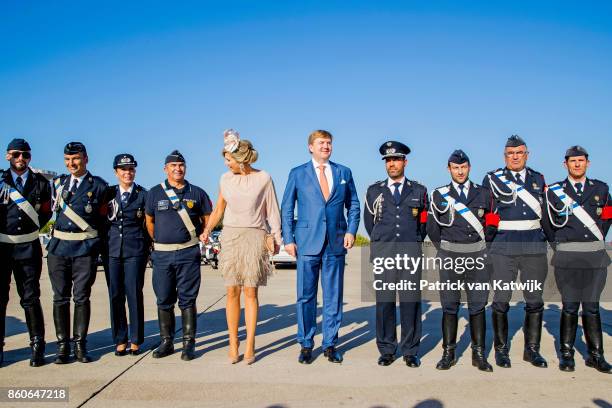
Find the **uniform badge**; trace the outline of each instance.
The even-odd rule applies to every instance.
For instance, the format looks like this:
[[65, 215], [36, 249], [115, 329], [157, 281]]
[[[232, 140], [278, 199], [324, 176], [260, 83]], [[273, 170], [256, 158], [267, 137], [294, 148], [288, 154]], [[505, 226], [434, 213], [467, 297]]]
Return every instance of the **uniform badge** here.
[[180, 202], [176, 201], [178, 202], [174, 202], [173, 205], [172, 204], [174, 210], [179, 210], [180, 208]]
[[391, 145], [392, 147], [392, 142], [387, 142], [386, 145], [390, 147]]
[[601, 216], [601, 215], [603, 211], [604, 210], [600, 207], [599, 206], [596, 210], [597, 216]]
[[143, 214], [143, 212], [141, 208], [138, 209], [136, 214], [137, 218], [142, 218]]
[[534, 182], [532, 185], [533, 189], [535, 190], [539, 189], [539, 188], [538, 184]]
[[69, 191], [65, 190], [63, 190], [62, 193], [62, 198], [63, 200], [67, 200], [68, 199]]
[[85, 212], [89, 214], [93, 211], [93, 209], [90, 203], [86, 203], [88, 204], [84, 207]]
[[412, 208], [412, 215], [413, 217], [417, 217], [418, 213], [419, 209], [418, 211], [418, 208]]
[[37, 212], [39, 211], [41, 207], [40, 203], [37, 203], [35, 206], [35, 211]]
[[478, 208], [478, 217], [481, 218], [484, 216], [484, 209], [480, 208], [479, 210]]
[[88, 193], [87, 191], [87, 195], [90, 199], [92, 197], [93, 193], [94, 192], [89, 191]]
[[194, 206], [194, 202], [195, 201], [190, 200], [186, 201], [186, 204], [189, 209], [192, 209]]
[[601, 198], [597, 195], [595, 195], [594, 198], [595, 201], [599, 201], [599, 198]]

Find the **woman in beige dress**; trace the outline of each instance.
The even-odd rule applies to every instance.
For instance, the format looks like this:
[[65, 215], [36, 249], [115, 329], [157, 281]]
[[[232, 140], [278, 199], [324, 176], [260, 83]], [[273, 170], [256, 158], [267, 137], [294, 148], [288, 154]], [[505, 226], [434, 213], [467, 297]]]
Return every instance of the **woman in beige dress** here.
[[[238, 133], [231, 129], [224, 133], [225, 146], [222, 152], [229, 171], [221, 176], [218, 200], [200, 239], [207, 240], [211, 230], [223, 219], [223, 228], [220, 236], [221, 250], [219, 256], [219, 267], [224, 279], [227, 292], [226, 316], [229, 335], [229, 361], [236, 364], [239, 360], [238, 328], [240, 317], [240, 301], [241, 291], [245, 296], [246, 350], [244, 354], [244, 361], [251, 365], [255, 360], [255, 337], [258, 309], [258, 286], [265, 286], [273, 268], [270, 259], [270, 252], [277, 254], [281, 243], [281, 226], [279, 209], [273, 183], [269, 174], [264, 171], [255, 169], [251, 165], [258, 159], [258, 154], [249, 140], [240, 140]], [[266, 239], [271, 244], [266, 246]]]

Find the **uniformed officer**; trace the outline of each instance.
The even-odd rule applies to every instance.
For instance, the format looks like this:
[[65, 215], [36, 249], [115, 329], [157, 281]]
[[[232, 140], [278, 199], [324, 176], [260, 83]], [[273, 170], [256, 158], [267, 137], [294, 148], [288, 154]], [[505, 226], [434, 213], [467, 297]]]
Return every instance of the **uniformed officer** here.
[[97, 259], [100, 251], [101, 233], [104, 229], [107, 207], [104, 201], [108, 184], [101, 178], [93, 175], [87, 171], [88, 157], [86, 148], [81, 142], [71, 142], [64, 147], [64, 162], [70, 174], [56, 177], [53, 182], [54, 209], [56, 217], [51, 239], [48, 245], [48, 268], [53, 291], [53, 312], [58, 348], [55, 363], [60, 364], [68, 363], [70, 359], [70, 305], [71, 295], [74, 305], [73, 340], [75, 344], [74, 355], [77, 361], [84, 363], [92, 361], [87, 353], [86, 340], [90, 318], [90, 301], [91, 287], [95, 281], [97, 268]]
[[605, 373], [611, 373], [611, 367], [604, 358], [601, 319], [599, 309], [599, 301], [606, 282], [607, 268], [610, 263], [610, 258], [606, 250], [605, 239], [612, 222], [612, 201], [607, 183], [586, 177], [586, 171], [590, 164], [588, 152], [582, 146], [572, 146], [566, 151], [564, 164], [568, 172], [567, 178], [549, 186], [546, 194], [547, 202], [547, 214], [554, 232], [553, 246], [555, 250], [552, 261], [555, 271], [556, 282], [562, 296], [562, 310], [560, 324], [560, 357], [559, 368], [563, 371], [575, 371], [574, 346], [580, 305], [582, 305], [582, 322], [589, 356], [586, 361], [586, 365]]
[[[113, 166], [119, 184], [109, 188], [108, 199], [110, 200], [108, 215], [110, 226], [108, 231], [109, 279], [109, 290], [111, 306], [111, 327], [113, 339], [116, 346], [115, 355], [122, 356], [128, 353], [135, 355], [139, 354], [139, 346], [144, 342], [144, 314], [143, 295], [144, 275], [149, 254], [150, 241], [145, 224], [145, 206], [147, 191], [134, 182], [136, 173], [137, 162], [131, 154], [118, 154], [114, 159]], [[129, 308], [129, 317], [130, 347], [128, 352], [127, 346], [128, 338], [128, 324], [125, 307], [126, 297]]]
[[11, 274], [14, 274], [17, 290], [21, 300], [20, 303], [24, 310], [30, 339], [31, 354], [30, 365], [36, 367], [44, 364], [45, 341], [44, 320], [40, 300], [40, 287], [39, 283], [42, 267], [42, 250], [39, 238], [39, 229], [47, 223], [51, 216], [51, 192], [50, 183], [41, 175], [32, 171], [29, 167], [31, 159], [31, 147], [25, 139], [14, 139], [8, 144], [6, 157], [11, 167], [3, 173], [0, 183], [0, 256], [2, 260], [0, 266], [0, 365], [3, 359], [3, 343], [5, 332], [6, 309], [9, 297]]
[[[406, 156], [410, 153], [409, 147], [397, 141], [388, 141], [381, 146], [379, 150], [385, 161], [388, 178], [373, 184], [367, 189], [364, 216], [365, 227], [371, 239], [371, 260], [378, 258], [394, 258], [398, 256], [422, 257], [421, 244], [426, 234], [425, 226], [427, 214], [427, 192], [426, 187], [405, 177], [404, 173], [407, 162]], [[417, 367], [421, 364], [417, 355], [421, 336], [421, 312], [420, 293], [418, 286], [422, 269], [412, 270], [393, 268], [386, 270], [376, 278], [385, 283], [399, 282], [405, 280], [417, 283], [417, 290], [399, 291], [400, 301], [399, 307], [400, 311], [401, 333], [399, 348], [405, 362], [410, 367]], [[380, 354], [378, 365], [389, 366], [394, 360], [398, 344], [396, 333], [396, 291], [377, 288], [376, 295], [376, 328], [377, 344]]]
[[181, 359], [188, 361], [194, 358], [196, 325], [197, 319], [196, 300], [200, 285], [200, 267], [201, 257], [198, 238], [207, 222], [212, 209], [210, 198], [204, 190], [185, 180], [186, 165], [184, 157], [179, 151], [175, 150], [166, 157], [164, 170], [168, 179], [151, 189], [147, 196], [145, 212], [148, 232], [154, 241], [154, 250], [151, 257], [153, 265], [153, 286], [157, 299], [161, 344], [153, 353], [154, 358], [166, 357], [174, 352], [173, 342], [175, 331], [175, 322], [174, 305], [178, 298], [178, 305], [181, 310], [183, 334], [183, 348]]
[[[493, 268], [492, 279], [505, 284], [515, 281], [520, 269], [522, 283], [531, 280], [543, 286], [547, 273], [547, 238], [549, 230], [546, 217], [542, 218], [545, 182], [542, 174], [526, 166], [529, 154], [525, 141], [516, 134], [507, 139], [504, 152], [506, 166], [490, 172], [484, 177], [483, 185], [492, 191], [495, 198], [495, 209], [500, 218], [498, 230], [491, 244], [490, 256]], [[525, 340], [523, 359], [537, 367], [547, 367], [547, 361], [539, 354], [543, 312], [542, 290], [524, 290], [523, 294], [526, 302], [523, 328]], [[492, 308], [496, 365], [509, 369], [511, 363], [508, 352], [508, 312], [512, 291], [501, 289], [495, 291]]]
[[[472, 365], [483, 371], [491, 372], [493, 367], [486, 361], [485, 344], [486, 324], [485, 311], [488, 295], [489, 271], [485, 263], [486, 238], [493, 235], [497, 226], [497, 216], [492, 213], [493, 200], [491, 191], [469, 180], [471, 166], [469, 158], [462, 150], [455, 150], [448, 159], [448, 168], [452, 179], [450, 184], [435, 189], [432, 194], [427, 225], [428, 236], [438, 250], [437, 257], [443, 260], [440, 270], [440, 282], [457, 284], [462, 282], [467, 283], [466, 289], [472, 344]], [[445, 371], [457, 363], [455, 356], [458, 320], [457, 315], [460, 307], [461, 289], [442, 289], [440, 295], [443, 312], [442, 324], [443, 344], [443, 355], [436, 368]]]

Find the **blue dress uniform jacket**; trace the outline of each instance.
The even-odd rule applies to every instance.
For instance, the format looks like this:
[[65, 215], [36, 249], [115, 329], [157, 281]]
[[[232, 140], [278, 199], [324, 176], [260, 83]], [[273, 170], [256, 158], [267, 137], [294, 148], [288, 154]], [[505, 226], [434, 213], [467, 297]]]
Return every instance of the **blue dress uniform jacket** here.
[[[562, 187], [562, 191], [585, 210], [594, 221], [605, 239], [612, 223], [612, 218], [607, 217], [604, 209], [612, 204], [612, 200], [607, 183], [594, 179], [586, 179], [583, 193], [579, 196], [570, 181], [566, 179], [549, 186], [553, 187], [558, 185]], [[563, 211], [564, 204], [558, 196], [549, 189], [547, 193], [548, 205], [553, 206], [554, 210], [547, 207], [546, 217], [552, 217], [551, 227], [554, 233], [554, 237], [551, 243], [555, 247], [560, 243], [583, 242], [593, 242], [598, 240], [592, 232], [572, 213], [568, 213], [567, 209]], [[606, 268], [610, 263], [610, 258], [605, 249], [593, 252], [581, 253], [574, 251], [564, 251], [558, 249], [553, 256], [552, 265], [564, 268]]]
[[117, 185], [109, 187], [108, 196], [111, 201], [109, 209], [109, 214], [110, 224], [107, 235], [108, 239], [108, 256], [119, 258], [124, 258], [148, 255], [150, 244], [150, 239], [146, 230], [145, 221], [145, 210], [147, 194], [147, 189], [135, 184], [126, 204], [122, 206], [120, 189]]
[[[39, 224], [41, 228], [48, 222], [52, 215], [51, 208], [51, 186], [48, 180], [43, 176], [30, 170], [21, 195], [37, 210]], [[30, 217], [26, 214], [10, 198], [6, 204], [0, 202], [0, 233], [10, 235], [22, 235], [34, 232], [39, 229]], [[8, 244], [0, 243], [3, 254], [17, 260], [23, 260], [42, 256], [41, 246], [39, 239], [32, 242], [17, 244]], [[10, 170], [5, 170], [2, 176], [2, 183], [3, 183], [15, 188], [14, 181]]]
[[[415, 181], [405, 179], [400, 198], [399, 204], [395, 203], [393, 196], [387, 184], [387, 180], [379, 181], [368, 187], [366, 195], [367, 205], [364, 215], [364, 223], [372, 242], [410, 242], [414, 243], [423, 241], [426, 235], [426, 224], [422, 220], [421, 214], [427, 210], [427, 188]], [[376, 207], [375, 200], [380, 199], [380, 204]], [[373, 210], [374, 215], [367, 209]]]
[[[475, 243], [481, 240], [480, 236], [477, 232], [467, 221], [463, 216], [455, 212], [453, 223], [448, 226], [441, 226], [435, 219], [432, 213], [435, 212], [435, 216], [441, 224], [449, 224], [451, 216], [451, 209], [441, 214], [437, 212], [436, 207], [444, 211], [448, 203], [436, 189], [432, 193], [432, 200], [427, 221], [427, 232], [430, 239], [438, 249], [441, 241], [466, 244]], [[494, 200], [490, 190], [471, 181], [465, 204], [478, 219], [485, 228], [485, 215], [494, 211]], [[459, 201], [459, 197], [452, 183], [451, 182], [448, 186], [450, 196], [457, 201]], [[491, 235], [488, 231], [485, 235], [487, 237]]]
[[[67, 257], [89, 256], [97, 254], [100, 249], [101, 237], [104, 233], [107, 208], [105, 200], [108, 185], [103, 179], [88, 172], [83, 179], [73, 196], [69, 198], [69, 206], [95, 230], [99, 232], [98, 237], [81, 241], [71, 241], [52, 238], [47, 246], [48, 252], [56, 256]], [[65, 232], [82, 232], [82, 230], [69, 219], [58, 206], [56, 210], [57, 216], [54, 229]], [[60, 184], [64, 186], [64, 191], [68, 192], [70, 188], [69, 184], [71, 179], [70, 175], [59, 175]], [[53, 195], [57, 201], [55, 185], [53, 185]]]
[[[526, 254], [544, 254], [547, 250], [546, 240], [551, 237], [552, 232], [545, 216], [541, 218], [541, 228], [521, 231], [499, 229], [495, 235], [491, 249], [491, 253], [511, 254], [515, 253]], [[506, 179], [517, 183], [511, 171], [505, 167], [490, 172], [484, 177], [482, 185], [492, 191], [495, 198], [494, 207], [502, 222], [507, 221], [538, 220], [538, 215], [518, 196], [515, 202], [510, 202], [513, 196], [500, 193], [511, 194], [511, 189], [500, 181], [494, 174], [502, 170]], [[539, 201], [544, 216], [544, 197], [546, 185], [542, 174], [528, 167], [526, 167], [526, 177], [523, 187]]]

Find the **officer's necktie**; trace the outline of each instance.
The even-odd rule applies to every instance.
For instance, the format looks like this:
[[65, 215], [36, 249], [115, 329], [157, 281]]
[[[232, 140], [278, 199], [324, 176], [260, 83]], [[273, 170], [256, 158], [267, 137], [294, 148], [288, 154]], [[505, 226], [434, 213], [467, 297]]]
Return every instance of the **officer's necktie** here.
[[398, 205], [400, 202], [400, 197], [401, 197], [400, 193], [399, 188], [401, 185], [401, 183], [400, 182], [397, 182], [393, 183], [394, 188], [395, 188], [393, 192], [393, 197], [396, 205]]
[[464, 191], [465, 185], [462, 183], [457, 185], [460, 191], [459, 194], [459, 200], [460, 202], [465, 204], [467, 202], [467, 198]]
[[320, 175], [319, 179], [321, 190], [325, 200], [327, 201], [330, 195], [329, 186], [327, 178], [325, 174], [325, 165], [319, 165], [318, 168], [320, 172], [319, 176]]
[[130, 193], [128, 192], [123, 192], [121, 196], [121, 202], [124, 207], [127, 203]]
[[577, 183], [575, 183], [575, 185], [576, 191], [578, 196], [581, 196], [583, 192], [582, 190], [583, 184], [579, 182]]
[[24, 185], [23, 184], [23, 180], [21, 176], [18, 176], [16, 179], [16, 188], [19, 192], [23, 192]]
[[516, 181], [517, 184], [522, 185], [524, 182], [521, 177], [521, 174], [520, 173], [516, 173], [515, 177]]

